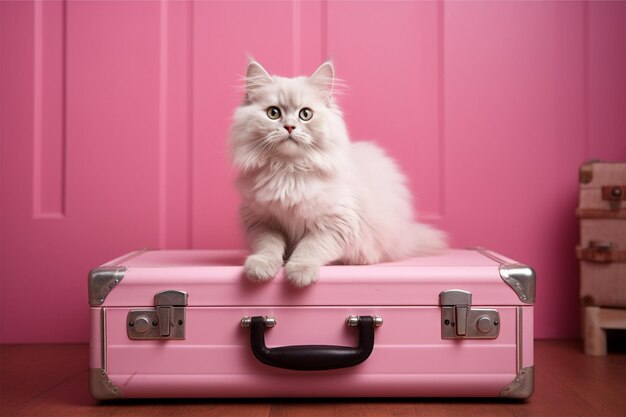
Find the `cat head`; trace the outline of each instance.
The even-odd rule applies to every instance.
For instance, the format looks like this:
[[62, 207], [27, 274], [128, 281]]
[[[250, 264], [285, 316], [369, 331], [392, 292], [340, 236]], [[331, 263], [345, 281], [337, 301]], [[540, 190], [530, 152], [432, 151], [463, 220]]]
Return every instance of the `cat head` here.
[[325, 62], [309, 77], [286, 78], [277, 76], [271, 76], [258, 62], [251, 60], [248, 65], [245, 80], [245, 98], [242, 104], [236, 109], [230, 136], [230, 142], [234, 163], [241, 171], [249, 171], [271, 165], [281, 165], [303, 170], [328, 172], [335, 170], [341, 162], [341, 155], [348, 142], [347, 135], [341, 113], [333, 99], [334, 67], [330, 61]]

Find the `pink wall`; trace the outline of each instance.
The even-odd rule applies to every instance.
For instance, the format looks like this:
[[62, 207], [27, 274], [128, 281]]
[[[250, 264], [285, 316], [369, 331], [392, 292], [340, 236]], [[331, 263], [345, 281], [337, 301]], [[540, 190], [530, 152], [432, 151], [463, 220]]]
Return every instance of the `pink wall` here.
[[1, 249], [0, 342], [86, 342], [88, 335], [86, 275], [90, 268], [134, 248], [232, 248], [244, 245], [236, 214], [237, 200], [225, 142], [230, 115], [241, 98], [235, 87], [245, 69], [246, 53], [253, 54], [271, 71], [285, 76], [311, 72], [327, 56], [333, 57], [339, 77], [349, 86], [341, 100], [353, 138], [376, 140], [401, 162], [417, 197], [415, 206], [424, 219], [449, 231], [455, 247], [487, 246], [537, 268], [536, 335], [541, 338], [572, 337], [578, 334], [577, 268], [573, 248], [578, 237], [576, 217], [577, 168], [586, 159], [624, 160], [626, 156], [626, 2], [538, 2], [296, 1], [108, 2], [53, 1], [40, 3], [1, 1], [0, 6]]

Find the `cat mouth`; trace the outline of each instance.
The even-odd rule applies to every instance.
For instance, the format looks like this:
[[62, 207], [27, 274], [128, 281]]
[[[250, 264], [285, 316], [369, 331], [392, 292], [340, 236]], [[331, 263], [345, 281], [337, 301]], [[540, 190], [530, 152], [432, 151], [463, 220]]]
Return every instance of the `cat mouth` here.
[[296, 154], [300, 150], [300, 146], [299, 141], [295, 138], [292, 135], [286, 136], [281, 140], [278, 148], [280, 153], [284, 154], [286, 156], [292, 156]]

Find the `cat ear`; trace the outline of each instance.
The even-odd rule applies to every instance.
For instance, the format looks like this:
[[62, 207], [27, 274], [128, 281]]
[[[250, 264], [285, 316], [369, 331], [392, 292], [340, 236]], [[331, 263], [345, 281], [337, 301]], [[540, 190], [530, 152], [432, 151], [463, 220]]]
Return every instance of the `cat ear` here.
[[267, 72], [259, 63], [252, 59], [249, 62], [246, 73], [246, 100], [251, 101], [260, 88], [268, 84], [274, 83], [271, 77]]
[[329, 60], [321, 65], [309, 78], [309, 82], [311, 83], [323, 93], [324, 97], [328, 100], [330, 100], [332, 93], [334, 81], [334, 67], [331, 61]]

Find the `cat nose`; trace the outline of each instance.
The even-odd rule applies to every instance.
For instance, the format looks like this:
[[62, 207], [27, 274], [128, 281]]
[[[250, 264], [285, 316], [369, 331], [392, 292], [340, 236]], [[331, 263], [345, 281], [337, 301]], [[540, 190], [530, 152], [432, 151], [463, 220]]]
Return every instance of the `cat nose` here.
[[292, 131], [293, 130], [295, 129], [295, 126], [285, 125], [284, 127], [289, 133], [290, 135]]

